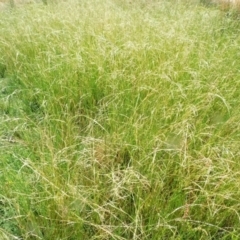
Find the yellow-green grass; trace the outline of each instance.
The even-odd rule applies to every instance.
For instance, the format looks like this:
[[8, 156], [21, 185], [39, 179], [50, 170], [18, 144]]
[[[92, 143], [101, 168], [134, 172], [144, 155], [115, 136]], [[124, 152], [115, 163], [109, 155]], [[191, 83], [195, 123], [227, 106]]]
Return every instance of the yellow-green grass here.
[[240, 205], [240, 154], [239, 150], [240, 132], [239, 119], [240, 51], [239, 22], [229, 14], [223, 14], [215, 8], [208, 8], [195, 1], [156, 1], [94, 0], [72, 1], [68, 0], [49, 5], [35, 4], [16, 9], [8, 9], [0, 13], [0, 81], [1, 89], [0, 112], [0, 182], [0, 239], [67, 239], [71, 240], [86, 239], [153, 239], [240, 239], [239, 219]]

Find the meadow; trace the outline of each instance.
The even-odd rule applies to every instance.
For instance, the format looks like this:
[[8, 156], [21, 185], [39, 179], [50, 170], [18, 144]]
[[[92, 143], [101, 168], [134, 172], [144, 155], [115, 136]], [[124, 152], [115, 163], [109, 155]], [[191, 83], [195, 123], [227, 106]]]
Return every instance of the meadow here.
[[224, 12], [217, 7], [195, 0], [138, 0], [134, 1], [120, 0], [60, 0], [44, 4], [40, 2], [17, 7], [10, 6], [0, 13], [0, 215], [0, 239], [5, 240], [82, 240], [176, 240], [196, 239], [229, 240], [240, 239], [240, 123], [240, 20], [237, 12], [232, 9]]

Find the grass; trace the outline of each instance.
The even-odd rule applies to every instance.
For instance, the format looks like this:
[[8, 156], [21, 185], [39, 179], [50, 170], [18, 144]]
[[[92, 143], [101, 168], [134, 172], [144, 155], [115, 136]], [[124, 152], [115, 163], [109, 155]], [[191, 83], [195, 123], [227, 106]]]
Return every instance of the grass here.
[[122, 0], [76, 1], [68, 0], [46, 5], [40, 3], [3, 11], [0, 16], [0, 81], [1, 87], [0, 116], [0, 182], [0, 239], [67, 239], [71, 240], [80, 239], [153, 239], [240, 239], [240, 204], [239, 139], [240, 135], [239, 118], [240, 85], [239, 24], [235, 14], [226, 14], [213, 7], [207, 7], [195, 1], [149, 1], [141, 0], [130, 2]]

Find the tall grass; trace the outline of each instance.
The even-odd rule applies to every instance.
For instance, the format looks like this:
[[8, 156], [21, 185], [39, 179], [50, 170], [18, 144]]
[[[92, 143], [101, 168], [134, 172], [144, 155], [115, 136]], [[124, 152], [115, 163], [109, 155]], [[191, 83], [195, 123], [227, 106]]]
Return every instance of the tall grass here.
[[239, 141], [240, 134], [239, 119], [240, 52], [239, 22], [213, 8], [207, 8], [195, 2], [155, 1], [140, 0], [131, 2], [122, 0], [76, 1], [69, 0], [49, 5], [29, 5], [22, 8], [0, 13], [0, 70], [1, 82], [0, 171], [0, 235], [1, 239], [153, 239], [236, 239], [240, 238], [239, 217], [240, 206]]

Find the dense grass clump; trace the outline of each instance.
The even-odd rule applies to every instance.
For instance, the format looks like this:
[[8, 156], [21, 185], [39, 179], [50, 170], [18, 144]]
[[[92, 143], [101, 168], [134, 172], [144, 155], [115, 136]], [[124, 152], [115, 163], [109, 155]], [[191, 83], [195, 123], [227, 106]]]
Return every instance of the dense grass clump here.
[[0, 114], [0, 172], [0, 239], [70, 239], [132, 239], [136, 240], [183, 239], [240, 239], [240, 208], [239, 117], [240, 87], [239, 22], [229, 14], [222, 13], [214, 7], [208, 8], [193, 1], [158, 1], [92, 0], [74, 1], [68, 0], [50, 4], [30, 4], [21, 8], [7, 9], [0, 14]]

